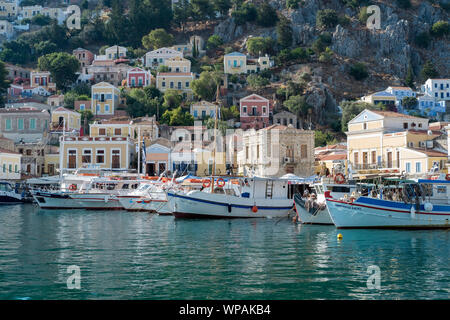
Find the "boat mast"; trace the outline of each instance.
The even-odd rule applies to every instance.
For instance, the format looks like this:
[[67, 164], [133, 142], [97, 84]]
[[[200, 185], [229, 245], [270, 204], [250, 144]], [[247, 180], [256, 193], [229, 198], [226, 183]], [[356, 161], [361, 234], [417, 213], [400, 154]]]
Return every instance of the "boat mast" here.
[[138, 140], [137, 144], [138, 148], [138, 162], [137, 167], [138, 171], [138, 175], [140, 175], [141, 171], [140, 169], [141, 163], [141, 155], [140, 138], [140, 127], [138, 124]]

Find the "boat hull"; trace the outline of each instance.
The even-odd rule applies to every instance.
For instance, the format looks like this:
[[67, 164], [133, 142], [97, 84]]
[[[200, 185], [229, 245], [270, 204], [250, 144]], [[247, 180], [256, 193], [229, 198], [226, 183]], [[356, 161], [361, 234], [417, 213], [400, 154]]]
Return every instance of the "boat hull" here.
[[70, 198], [68, 194], [42, 192], [38, 192], [34, 194], [33, 193], [33, 197], [40, 208], [45, 209], [79, 209], [81, 208], [78, 202]]
[[[293, 207], [293, 199], [284, 200], [268, 199], [254, 199], [233, 197], [230, 203], [226, 202], [227, 198], [219, 195], [213, 195], [201, 192], [196, 192], [193, 194], [181, 194], [168, 192], [169, 205], [172, 210], [173, 214], [176, 218], [260, 218], [283, 217], [289, 214]], [[253, 212], [253, 206], [256, 206], [257, 211]]]
[[318, 209], [314, 209], [306, 210], [304, 202], [297, 194], [294, 198], [295, 208], [301, 223], [304, 224], [313, 224], [330, 225], [334, 224], [331, 218], [327, 207], [322, 210]]
[[448, 205], [440, 206], [435, 206], [435, 211], [425, 211], [423, 204], [419, 210], [412, 209], [413, 205], [371, 198], [361, 197], [358, 200], [352, 203], [331, 199], [327, 199], [327, 205], [332, 219], [337, 228], [389, 228], [396, 229], [400, 228], [419, 229], [450, 228], [450, 211]]
[[78, 203], [80, 208], [88, 210], [123, 210], [123, 208], [119, 201], [119, 199], [109, 194], [72, 194], [69, 196]]

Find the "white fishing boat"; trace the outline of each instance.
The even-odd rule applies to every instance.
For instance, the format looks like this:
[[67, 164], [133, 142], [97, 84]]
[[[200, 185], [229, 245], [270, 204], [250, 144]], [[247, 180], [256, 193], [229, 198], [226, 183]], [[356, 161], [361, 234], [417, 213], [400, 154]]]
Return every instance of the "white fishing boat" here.
[[38, 205], [43, 209], [77, 209], [81, 208], [80, 204], [69, 196], [76, 192], [81, 192], [87, 189], [93, 179], [97, 177], [97, 175], [92, 174], [64, 174], [59, 182], [60, 186], [56, 187], [54, 183], [47, 187], [35, 188], [31, 190], [32, 195]]
[[7, 205], [18, 204], [23, 203], [22, 198], [23, 198], [21, 194], [15, 192], [14, 188], [12, 186], [9, 182], [5, 181], [0, 181], [0, 205]]
[[78, 192], [70, 193], [69, 197], [77, 202], [80, 208], [90, 210], [123, 210], [123, 207], [119, 201], [119, 192], [127, 190], [134, 190], [139, 186], [140, 180], [123, 180], [119, 178], [106, 177], [104, 178], [96, 178], [91, 181], [87, 188]]
[[218, 177], [218, 178], [205, 179], [204, 190], [195, 190], [187, 192], [181, 191], [168, 191], [167, 194], [170, 208], [176, 218], [263, 218], [282, 217], [287, 216], [293, 208], [293, 199], [288, 194], [288, 181], [281, 179], [259, 178], [258, 177], [248, 178], [238, 178], [234, 179]]
[[378, 195], [350, 197], [347, 199], [338, 199], [327, 197], [326, 201], [329, 212], [332, 219], [337, 228], [450, 228], [450, 180], [435, 180], [421, 179], [417, 182], [407, 182], [399, 184], [395, 191], [394, 196], [387, 195], [380, 191]]
[[[311, 184], [313, 189], [312, 193], [298, 194], [294, 195], [295, 208], [297, 212], [300, 222], [304, 224], [315, 224], [332, 225], [334, 224], [332, 220], [326, 205], [325, 193], [329, 193], [334, 198], [338, 199], [343, 197], [347, 194], [350, 194], [355, 191], [356, 185], [353, 183], [349, 183], [342, 180], [325, 178], [322, 178], [320, 183]], [[338, 183], [342, 181], [345, 183]]]

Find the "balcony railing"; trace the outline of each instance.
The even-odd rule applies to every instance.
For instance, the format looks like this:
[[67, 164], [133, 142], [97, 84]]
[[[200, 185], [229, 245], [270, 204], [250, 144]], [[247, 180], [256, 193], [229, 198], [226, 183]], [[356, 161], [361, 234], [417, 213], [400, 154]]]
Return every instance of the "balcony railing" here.
[[354, 164], [356, 163], [350, 163], [353, 169], [356, 170], [361, 170], [380, 169], [398, 169], [397, 162], [395, 161], [389, 162], [383, 161], [379, 161], [381, 162], [373, 163], [360, 163]]

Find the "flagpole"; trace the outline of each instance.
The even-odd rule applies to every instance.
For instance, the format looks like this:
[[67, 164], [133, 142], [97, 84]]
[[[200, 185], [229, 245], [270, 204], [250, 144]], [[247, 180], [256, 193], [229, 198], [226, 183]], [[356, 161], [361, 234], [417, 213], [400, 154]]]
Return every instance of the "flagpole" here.
[[137, 167], [138, 171], [138, 175], [140, 175], [141, 171], [140, 172], [141, 160], [141, 154], [140, 137], [140, 126], [138, 126], [138, 144], [137, 142], [138, 148], [138, 162]]

